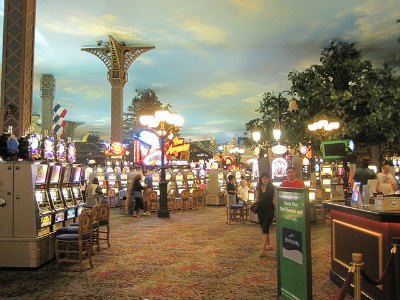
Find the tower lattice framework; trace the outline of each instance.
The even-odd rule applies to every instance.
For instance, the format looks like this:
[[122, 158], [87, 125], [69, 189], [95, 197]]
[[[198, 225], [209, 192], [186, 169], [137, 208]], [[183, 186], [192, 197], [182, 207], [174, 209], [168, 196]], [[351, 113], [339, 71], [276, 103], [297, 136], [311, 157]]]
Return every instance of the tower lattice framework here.
[[123, 90], [124, 86], [128, 80], [128, 70], [133, 61], [142, 54], [155, 48], [155, 45], [134, 44], [118, 41], [110, 35], [109, 38], [109, 42], [104, 43], [98, 40], [97, 45], [84, 47], [80, 50], [88, 52], [100, 58], [106, 66], [108, 70], [108, 79], [111, 85], [111, 142], [123, 142]]

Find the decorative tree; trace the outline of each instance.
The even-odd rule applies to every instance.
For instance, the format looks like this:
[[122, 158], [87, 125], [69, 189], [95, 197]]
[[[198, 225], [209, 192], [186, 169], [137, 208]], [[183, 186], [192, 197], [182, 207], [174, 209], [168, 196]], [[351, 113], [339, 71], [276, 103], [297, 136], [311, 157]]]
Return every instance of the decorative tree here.
[[132, 135], [136, 132], [142, 127], [138, 118], [142, 115], [149, 115], [154, 114], [154, 112], [162, 108], [162, 104], [159, 100], [155, 92], [150, 89], [146, 89], [144, 90], [136, 90], [137, 95], [133, 98], [131, 103], [128, 107], [126, 113], [124, 113], [123, 128], [123, 135], [125, 141], [132, 139]]

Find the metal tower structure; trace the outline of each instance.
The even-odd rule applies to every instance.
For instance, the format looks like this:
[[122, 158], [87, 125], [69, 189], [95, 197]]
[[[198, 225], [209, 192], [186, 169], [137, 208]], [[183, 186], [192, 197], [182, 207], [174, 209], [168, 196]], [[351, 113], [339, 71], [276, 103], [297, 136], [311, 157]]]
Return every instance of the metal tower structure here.
[[53, 122], [53, 115], [52, 111], [53, 107], [53, 101], [55, 97], [55, 79], [53, 75], [49, 74], [42, 74], [40, 80], [40, 87], [42, 103], [42, 112], [41, 116], [42, 120], [42, 129], [41, 131], [43, 135], [46, 131], [51, 136], [53, 132], [52, 120]]
[[118, 41], [110, 35], [109, 38], [109, 42], [98, 41], [97, 45], [81, 47], [81, 50], [88, 52], [100, 58], [106, 66], [108, 70], [108, 79], [111, 85], [111, 142], [123, 142], [123, 88], [128, 80], [128, 70], [133, 61], [143, 53], [155, 48], [155, 45], [149, 45]]
[[81, 125], [86, 123], [84, 122], [68, 121], [67, 119], [66, 123], [67, 122], [66, 126], [65, 126], [63, 134], [64, 134], [64, 139], [67, 139], [69, 136], [73, 142], [74, 139], [74, 136], [76, 128], [77, 128]]
[[9, 126], [13, 126], [13, 132], [18, 136], [22, 136], [30, 128], [31, 124], [33, 77], [34, 47], [34, 37], [36, 13], [36, 0], [5, 0], [4, 14], [2, 71], [0, 109], [0, 132], [5, 131]]

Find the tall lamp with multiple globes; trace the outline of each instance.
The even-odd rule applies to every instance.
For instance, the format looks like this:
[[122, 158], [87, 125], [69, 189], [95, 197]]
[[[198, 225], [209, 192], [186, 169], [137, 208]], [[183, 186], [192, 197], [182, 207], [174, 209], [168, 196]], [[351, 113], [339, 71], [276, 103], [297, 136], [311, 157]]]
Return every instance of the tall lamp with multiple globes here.
[[173, 136], [179, 129], [183, 125], [184, 121], [183, 117], [178, 114], [171, 113], [167, 110], [159, 110], [154, 113], [154, 115], [146, 115], [140, 116], [140, 123], [148, 128], [156, 134], [159, 139], [160, 148], [161, 152], [161, 165], [160, 167], [161, 171], [160, 178], [160, 191], [158, 217], [161, 218], [168, 218], [169, 216], [168, 204], [167, 195], [167, 186], [165, 166], [165, 139], [172, 139]]

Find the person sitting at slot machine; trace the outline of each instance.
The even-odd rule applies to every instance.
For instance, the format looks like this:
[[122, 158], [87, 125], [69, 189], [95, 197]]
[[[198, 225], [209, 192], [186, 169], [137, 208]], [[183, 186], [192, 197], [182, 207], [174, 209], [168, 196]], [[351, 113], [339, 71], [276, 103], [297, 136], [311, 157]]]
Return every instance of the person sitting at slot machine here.
[[143, 176], [145, 177], [144, 180], [145, 187], [149, 189], [153, 189], [153, 182], [152, 177], [151, 175], [146, 172], [148, 171], [143, 171]]
[[133, 216], [136, 217], [140, 217], [139, 213], [145, 215], [149, 215], [149, 213], [143, 213], [144, 209], [143, 195], [143, 191], [146, 187], [146, 184], [144, 187], [141, 183], [142, 176], [139, 174], [135, 176], [133, 183], [133, 189], [132, 187], [134, 203], [132, 204], [134, 205], [133, 210]]
[[296, 171], [294, 167], [288, 167], [286, 171], [287, 177], [287, 179], [281, 183], [281, 187], [300, 188], [305, 188], [305, 185], [303, 181], [297, 178], [297, 176]]
[[92, 195], [94, 203], [94, 206], [99, 204], [100, 200], [100, 199], [103, 194], [102, 190], [99, 184], [99, 181], [97, 177], [94, 177], [92, 181], [91, 186]]
[[246, 180], [242, 179], [240, 182], [240, 186], [238, 188], [238, 195], [239, 201], [242, 201], [244, 205], [248, 200], [248, 194], [249, 188]]

